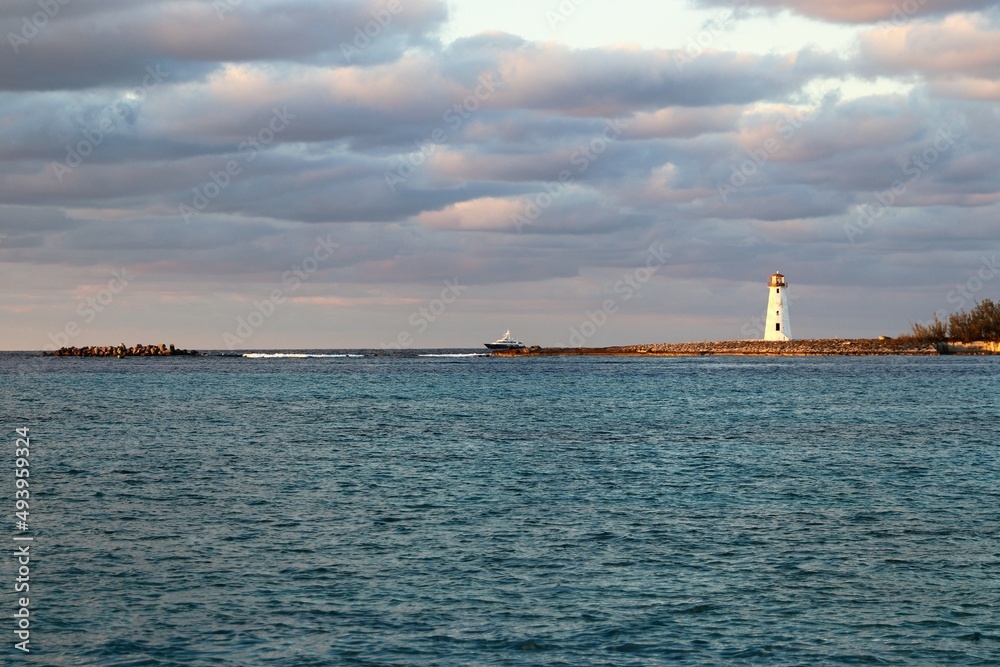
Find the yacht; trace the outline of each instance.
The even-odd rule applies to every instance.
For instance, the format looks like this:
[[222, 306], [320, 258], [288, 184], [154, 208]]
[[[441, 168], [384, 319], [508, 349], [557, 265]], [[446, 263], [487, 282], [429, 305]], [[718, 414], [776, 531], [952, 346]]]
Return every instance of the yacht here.
[[509, 330], [508, 329], [503, 337], [491, 343], [484, 343], [485, 347], [491, 350], [520, 349], [526, 347], [524, 343], [512, 338]]

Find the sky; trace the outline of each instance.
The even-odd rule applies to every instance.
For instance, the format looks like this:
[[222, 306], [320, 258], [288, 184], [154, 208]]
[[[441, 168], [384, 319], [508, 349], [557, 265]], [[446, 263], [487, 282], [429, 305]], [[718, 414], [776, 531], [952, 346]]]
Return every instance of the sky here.
[[8, 0], [0, 8], [0, 350], [165, 342], [200, 350], [477, 347], [510, 331], [528, 344], [588, 346], [762, 337], [768, 276], [778, 270], [787, 277], [792, 336], [800, 339], [903, 334], [911, 324], [1000, 297], [1000, 7], [984, 0], [664, 0], [452, 0]]

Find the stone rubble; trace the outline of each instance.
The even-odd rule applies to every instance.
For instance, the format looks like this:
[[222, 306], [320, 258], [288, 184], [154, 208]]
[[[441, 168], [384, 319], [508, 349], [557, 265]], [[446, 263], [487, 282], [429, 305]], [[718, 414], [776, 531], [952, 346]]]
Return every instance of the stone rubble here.
[[79, 348], [75, 347], [65, 347], [49, 352], [44, 352], [44, 356], [69, 357], [117, 357], [121, 358], [129, 356], [197, 356], [199, 352], [178, 349], [172, 344], [147, 345], [137, 344], [131, 347], [121, 344], [117, 346], [88, 346]]
[[495, 351], [493, 356], [545, 356], [600, 355], [623, 356], [703, 356], [720, 355], [743, 356], [887, 356], [891, 355], [922, 356], [964, 352], [942, 344], [935, 345], [904, 338], [893, 338], [883, 337], [879, 339], [825, 339], [778, 341], [749, 340], [692, 342], [684, 343], [665, 343], [597, 348], [542, 348], [537, 346], [514, 350]]

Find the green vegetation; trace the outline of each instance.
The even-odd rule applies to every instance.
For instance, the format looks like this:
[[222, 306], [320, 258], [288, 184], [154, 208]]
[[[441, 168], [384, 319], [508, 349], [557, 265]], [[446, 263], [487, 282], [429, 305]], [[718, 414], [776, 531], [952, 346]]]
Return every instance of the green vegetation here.
[[951, 315], [947, 322], [943, 322], [935, 315], [932, 321], [926, 324], [911, 324], [912, 332], [908, 337], [920, 342], [933, 343], [948, 341], [966, 342], [981, 341], [1000, 341], [1000, 303], [995, 303], [988, 299], [984, 299], [969, 312], [961, 310]]

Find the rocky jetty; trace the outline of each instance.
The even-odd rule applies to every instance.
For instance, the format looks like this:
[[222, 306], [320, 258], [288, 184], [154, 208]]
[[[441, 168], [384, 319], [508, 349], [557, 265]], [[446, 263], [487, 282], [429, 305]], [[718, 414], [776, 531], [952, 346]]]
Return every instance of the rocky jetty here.
[[[741, 356], [888, 356], [893, 355], [920, 356], [956, 353], [946, 346], [939, 349], [932, 344], [914, 341], [909, 339], [882, 337], [878, 339], [829, 339], [774, 341], [753, 340], [739, 341], [719, 341], [676, 343], [665, 343], [597, 348], [543, 348], [536, 346], [523, 349], [495, 351], [493, 356], [566, 356], [589, 355], [626, 356], [703, 356], [718, 355]], [[977, 349], [978, 354], [985, 353]]]
[[959, 342], [939, 343], [937, 347], [942, 354], [959, 354], [966, 355], [970, 354], [985, 355], [1000, 354], [1000, 342], [996, 341], [975, 341], [971, 342]]
[[75, 347], [65, 347], [49, 352], [44, 352], [44, 356], [69, 357], [116, 357], [121, 358], [132, 356], [150, 357], [155, 356], [197, 356], [199, 352], [178, 349], [172, 344], [146, 345], [140, 344], [130, 347], [121, 344], [117, 346], [88, 346], [79, 348]]

